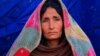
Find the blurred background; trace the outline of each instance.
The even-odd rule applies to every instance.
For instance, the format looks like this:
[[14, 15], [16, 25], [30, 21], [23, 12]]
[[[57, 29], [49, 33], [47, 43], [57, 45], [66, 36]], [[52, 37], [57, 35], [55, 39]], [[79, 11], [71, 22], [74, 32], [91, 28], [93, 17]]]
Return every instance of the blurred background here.
[[[0, 56], [6, 56], [6, 54], [9, 49], [14, 41], [17, 37], [21, 31], [24, 25], [28, 19], [29, 17], [38, 5], [42, 0], [0, 0]], [[90, 40], [96, 52], [97, 56], [100, 56], [100, 39], [99, 41], [100, 37], [99, 39], [100, 35], [100, 0], [63, 0], [63, 1], [72, 17], [73, 17], [84, 31], [86, 33]]]

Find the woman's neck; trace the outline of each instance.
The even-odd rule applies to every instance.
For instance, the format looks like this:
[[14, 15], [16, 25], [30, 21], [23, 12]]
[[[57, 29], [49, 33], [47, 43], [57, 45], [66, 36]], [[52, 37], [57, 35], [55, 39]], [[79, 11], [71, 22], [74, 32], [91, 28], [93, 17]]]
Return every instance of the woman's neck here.
[[52, 48], [54, 48], [58, 46], [59, 42], [59, 40], [51, 40], [47, 41], [48, 46]]

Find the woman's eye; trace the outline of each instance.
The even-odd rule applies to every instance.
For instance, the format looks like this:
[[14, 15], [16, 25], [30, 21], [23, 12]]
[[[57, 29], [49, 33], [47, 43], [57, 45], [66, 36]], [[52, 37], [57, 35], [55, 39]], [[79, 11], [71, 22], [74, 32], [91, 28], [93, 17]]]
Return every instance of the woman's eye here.
[[41, 21], [43, 22], [48, 22], [48, 18], [46, 18]]
[[55, 21], [60, 21], [60, 19], [59, 18], [55, 18]]
[[59, 18], [55, 16], [54, 17], [55, 22], [56, 21], [60, 21], [60, 18]]

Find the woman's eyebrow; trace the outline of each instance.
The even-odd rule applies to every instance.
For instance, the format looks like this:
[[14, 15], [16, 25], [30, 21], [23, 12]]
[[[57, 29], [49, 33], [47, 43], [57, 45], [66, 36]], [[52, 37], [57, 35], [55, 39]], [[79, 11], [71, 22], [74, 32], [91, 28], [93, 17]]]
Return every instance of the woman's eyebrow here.
[[53, 18], [60, 18], [57, 16], [53, 16]]
[[41, 20], [49, 20], [49, 17], [45, 17]]
[[44, 19], [49, 19], [49, 17], [44, 17]]

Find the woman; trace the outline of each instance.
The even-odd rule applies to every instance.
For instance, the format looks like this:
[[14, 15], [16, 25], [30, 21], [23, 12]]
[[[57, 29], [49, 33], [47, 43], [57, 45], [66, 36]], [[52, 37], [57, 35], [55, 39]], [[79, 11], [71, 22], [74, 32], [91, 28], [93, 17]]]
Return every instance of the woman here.
[[43, 5], [40, 12], [40, 20], [41, 18], [40, 22], [41, 20], [42, 35], [42, 39], [39, 46], [34, 50], [32, 52], [30, 56], [72, 56], [73, 55], [71, 49], [70, 45], [68, 44], [67, 40], [63, 40], [65, 39], [64, 27], [63, 12], [60, 4], [59, 1], [55, 0], [54, 1], [52, 0], [47, 0]]
[[[88, 38], [87, 37], [77, 24], [69, 14], [68, 14], [67, 10], [64, 6], [62, 2], [57, 0], [45, 0], [47, 1], [43, 1], [37, 8], [31, 16], [27, 22], [21, 33], [15, 42], [10, 50], [7, 55], [10, 56], [96, 56], [92, 46]], [[62, 4], [62, 8], [61, 6]]]

